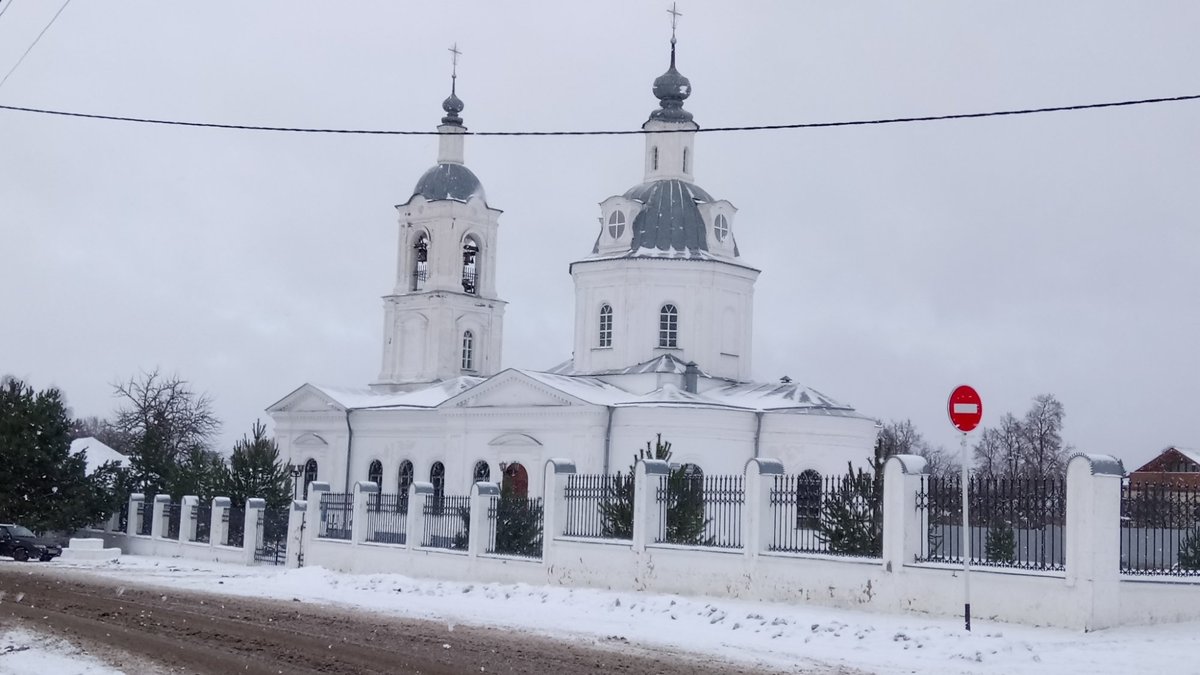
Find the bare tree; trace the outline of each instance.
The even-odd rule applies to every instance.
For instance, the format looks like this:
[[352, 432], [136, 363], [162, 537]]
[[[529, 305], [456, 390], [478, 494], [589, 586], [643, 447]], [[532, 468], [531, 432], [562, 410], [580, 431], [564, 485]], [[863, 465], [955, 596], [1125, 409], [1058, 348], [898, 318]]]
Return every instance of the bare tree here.
[[931, 446], [909, 419], [901, 421], [892, 421], [880, 425], [878, 436], [875, 457], [872, 463], [874, 471], [881, 476], [883, 465], [887, 458], [899, 454], [908, 454], [920, 456], [926, 459], [928, 473], [936, 477], [943, 477], [957, 465], [944, 449]]
[[1051, 394], [1044, 394], [1036, 397], [1033, 405], [1024, 418], [1022, 426], [1023, 434], [1022, 461], [1027, 477], [1041, 479], [1061, 475], [1065, 469], [1065, 460], [1070, 448], [1064, 444], [1061, 433], [1065, 413], [1063, 405]]
[[176, 375], [164, 376], [157, 369], [114, 386], [116, 395], [123, 402], [112, 425], [125, 439], [124, 451], [129, 455], [134, 486], [148, 494], [170, 492], [176, 499], [183, 495], [174, 493], [195, 479], [183, 467], [192, 465], [187, 460], [208, 453], [211, 442], [220, 429], [220, 423], [212, 409], [211, 399], [207, 395], [193, 393], [188, 382]]

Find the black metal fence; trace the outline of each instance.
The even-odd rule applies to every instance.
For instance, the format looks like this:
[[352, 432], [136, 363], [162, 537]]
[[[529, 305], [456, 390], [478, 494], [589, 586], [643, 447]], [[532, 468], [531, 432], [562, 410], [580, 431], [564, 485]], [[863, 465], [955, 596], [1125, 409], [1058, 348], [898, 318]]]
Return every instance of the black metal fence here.
[[226, 525], [226, 541], [223, 543], [228, 546], [239, 547], [244, 547], [245, 509], [241, 507], [230, 507], [224, 511], [223, 521]]
[[117, 526], [119, 532], [128, 532], [129, 506], [129, 501], [127, 498], [122, 504], [118, 513]]
[[164, 505], [163, 514], [166, 521], [166, 526], [164, 534], [165, 538], [178, 540], [180, 532], [181, 508], [180, 504], [176, 503], [169, 503]]
[[196, 525], [194, 542], [208, 543], [210, 541], [212, 508], [210, 504], [198, 504], [192, 506], [192, 517], [195, 519]]
[[255, 561], [279, 565], [286, 564], [287, 538], [290, 508], [259, 509], [256, 532], [257, 537], [254, 555]]
[[152, 519], [153, 509], [152, 504], [143, 501], [138, 503], [137, 508], [138, 526], [137, 534], [147, 536], [151, 535], [152, 529]]
[[766, 547], [773, 551], [869, 557], [880, 557], [882, 552], [882, 517], [879, 491], [871, 475], [822, 477], [811, 473], [776, 476], [769, 497], [772, 515], [771, 540]]
[[490, 501], [488, 512], [489, 536], [486, 552], [490, 554], [509, 555], [532, 558], [541, 558], [543, 550], [543, 522], [544, 511], [542, 498], [524, 498], [515, 496], [494, 498]]
[[968, 485], [970, 504], [969, 543], [962, 542], [962, 506], [961, 477], [944, 478], [924, 477], [917, 498], [917, 507], [927, 532], [926, 554], [918, 557], [918, 561], [961, 562], [965, 551], [969, 551], [971, 564], [1046, 570], [1063, 570], [1065, 566], [1065, 520], [1066, 486], [1062, 478], [1005, 480], [972, 478]]
[[407, 494], [370, 494], [369, 498], [365, 524], [366, 528], [365, 541], [389, 544], [405, 544], [408, 509]]
[[470, 496], [427, 495], [423, 509], [424, 525], [424, 536], [421, 545], [425, 547], [466, 550], [468, 545], [470, 514]]
[[723, 476], [689, 475], [680, 471], [674, 471], [669, 475], [660, 477], [656, 495], [660, 518], [660, 526], [655, 538], [656, 543], [684, 544], [723, 548], [740, 548], [742, 544], [741, 524], [745, 493], [743, 476]]
[[1177, 485], [1131, 484], [1127, 480], [1122, 487], [1121, 498], [1120, 571], [1127, 574], [1164, 574], [1180, 576], [1200, 576], [1200, 488]]
[[614, 475], [592, 474], [574, 474], [568, 476], [565, 488], [565, 504], [566, 512], [564, 536], [587, 538], [632, 539], [634, 475], [618, 473]]
[[318, 538], [345, 540], [351, 540], [354, 498], [352, 493], [322, 493], [320, 500], [320, 520], [317, 534]]

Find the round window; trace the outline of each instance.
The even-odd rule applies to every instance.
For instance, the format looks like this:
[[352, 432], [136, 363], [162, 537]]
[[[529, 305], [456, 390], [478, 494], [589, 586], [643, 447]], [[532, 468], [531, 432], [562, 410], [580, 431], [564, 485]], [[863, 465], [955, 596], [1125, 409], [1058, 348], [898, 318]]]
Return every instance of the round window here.
[[715, 219], [714, 226], [714, 230], [717, 240], [723, 242], [729, 234], [729, 224], [727, 219], [724, 215], [718, 214]]
[[620, 238], [623, 234], [625, 228], [626, 218], [623, 212], [619, 211], [615, 211], [611, 215], [608, 221], [608, 229], [610, 236], [614, 239]]

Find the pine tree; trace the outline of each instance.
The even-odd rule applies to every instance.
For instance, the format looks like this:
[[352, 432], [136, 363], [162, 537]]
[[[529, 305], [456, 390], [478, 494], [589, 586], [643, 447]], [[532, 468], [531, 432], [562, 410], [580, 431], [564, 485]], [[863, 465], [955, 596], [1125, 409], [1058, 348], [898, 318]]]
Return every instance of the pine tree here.
[[4, 378], [0, 383], [0, 452], [3, 456], [0, 467], [0, 514], [6, 520], [24, 525], [35, 531], [70, 531], [102, 521], [112, 513], [114, 499], [107, 489], [120, 473], [114, 464], [106, 463], [90, 478], [86, 473], [86, 454], [70, 454], [71, 420], [60, 392], [53, 388], [39, 392], [15, 378]]
[[1178, 549], [1178, 568], [1185, 570], [1200, 570], [1200, 529], [1193, 529], [1180, 543]]
[[248, 498], [263, 498], [266, 502], [267, 508], [272, 510], [286, 508], [291, 504], [292, 496], [291, 476], [287, 467], [281, 463], [277, 442], [267, 435], [265, 426], [258, 419], [253, 424], [250, 437], [245, 436], [235, 444], [224, 479], [224, 491], [235, 507], [243, 507]]
[[880, 506], [877, 499], [873, 476], [860, 468], [856, 474], [852, 467], [848, 466], [848, 473], [838, 482], [837, 489], [823, 498], [817, 535], [831, 553], [868, 556], [879, 555], [882, 550], [882, 535], [875, 516]]
[[540, 557], [542, 552], [543, 532], [542, 526], [543, 508], [539, 501], [528, 499], [518, 494], [509, 482], [505, 482], [496, 505], [496, 534], [495, 549], [496, 553], [533, 557]]
[[1015, 532], [1011, 524], [1006, 521], [1000, 521], [987, 529], [988, 530], [985, 541], [985, 559], [990, 562], [1009, 564], [1015, 563], [1016, 558], [1016, 543]]
[[[705, 544], [703, 533], [708, 521], [704, 516], [703, 487], [702, 476], [692, 475], [681, 468], [671, 470], [668, 476], [667, 487], [666, 540], [671, 543], [690, 544]], [[670, 441], [662, 441], [661, 434], [657, 434], [653, 447], [648, 440], [645, 449], [639, 449], [626, 477], [618, 474], [608, 488], [608, 494], [600, 506], [603, 536], [610, 538], [632, 539], [633, 531], [634, 499], [634, 478], [637, 460], [660, 460], [669, 462], [672, 454]]]

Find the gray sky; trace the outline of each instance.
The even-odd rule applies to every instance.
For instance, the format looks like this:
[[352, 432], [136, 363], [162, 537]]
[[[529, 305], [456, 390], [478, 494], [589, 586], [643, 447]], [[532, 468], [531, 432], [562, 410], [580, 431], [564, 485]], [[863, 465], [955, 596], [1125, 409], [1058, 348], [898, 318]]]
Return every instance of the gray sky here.
[[[882, 419], [911, 418], [934, 443], [958, 446], [944, 414], [947, 394], [963, 381], [981, 390], [988, 425], [1005, 412], [1024, 413], [1035, 394], [1054, 392], [1067, 408], [1065, 436], [1080, 450], [1117, 454], [1132, 468], [1168, 444], [1200, 446], [1200, 312], [1196, 279], [1200, 102], [1023, 117], [837, 129], [701, 134], [695, 164], [698, 185], [740, 208], [734, 229], [745, 261], [764, 270], [756, 286], [755, 378], [791, 377]], [[435, 159], [436, 138], [303, 135], [159, 127], [0, 112], [1, 372], [62, 388], [77, 415], [111, 415], [112, 382], [156, 366], [183, 376], [215, 399], [226, 449], [271, 404], [304, 382], [363, 386], [379, 373], [383, 296], [394, 283], [397, 205]], [[572, 2], [340, 3], [287, 1], [184, 3], [74, 1], [0, 92], [0, 103], [117, 115], [284, 126], [433, 129], [448, 91], [449, 44], [461, 47], [459, 90], [471, 130], [632, 129], [655, 107], [650, 82], [667, 67], [669, 24], [665, 2]], [[966, 112], [1200, 93], [1196, 46], [1200, 7], [1196, 2], [835, 3], [686, 1], [680, 6], [679, 67], [695, 87], [687, 106], [702, 128]], [[466, 157], [501, 217], [498, 286], [506, 301], [504, 366], [544, 369], [570, 357], [573, 309], [568, 263], [588, 253], [597, 231], [598, 202], [641, 181], [641, 137], [591, 138], [469, 138]], [[0, 21], [0, 74], [8, 70], [57, 9], [58, 2], [17, 0]]]

